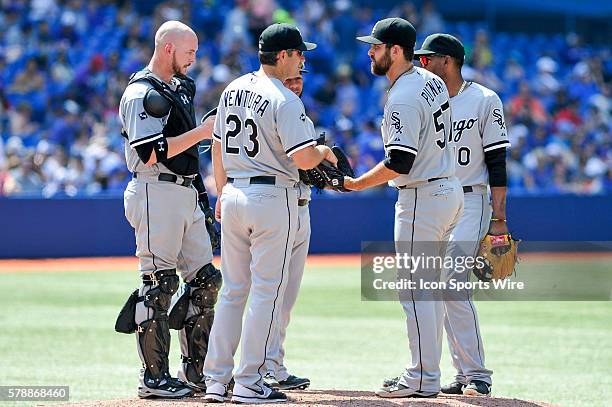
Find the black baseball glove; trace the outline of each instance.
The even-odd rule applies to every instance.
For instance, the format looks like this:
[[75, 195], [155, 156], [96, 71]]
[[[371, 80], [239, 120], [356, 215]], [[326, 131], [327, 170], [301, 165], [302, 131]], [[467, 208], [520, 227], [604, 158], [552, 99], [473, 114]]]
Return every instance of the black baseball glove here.
[[311, 185], [315, 186], [318, 190], [327, 188], [342, 192], [351, 192], [344, 188], [344, 176], [355, 177], [354, 171], [344, 151], [339, 146], [333, 146], [331, 149], [338, 161], [336, 168], [326, 160], [322, 161], [317, 167], [306, 171], [308, 177], [311, 181]]
[[[299, 180], [307, 185], [316, 187], [319, 191], [325, 188], [325, 184], [323, 180], [319, 177], [315, 178], [311, 177], [310, 172], [311, 170], [304, 170], [298, 169], [299, 175]], [[326, 139], [326, 133], [323, 131], [316, 140], [316, 145], [325, 145]]]
[[210, 205], [209, 198], [204, 186], [203, 180], [199, 172], [194, 179], [193, 184], [198, 194], [198, 205], [204, 214], [206, 227], [210, 240], [213, 252], [220, 246], [221, 239], [221, 235], [216, 226], [214, 212]]
[[209, 206], [207, 194], [205, 192], [206, 197], [204, 200], [201, 194], [198, 198], [198, 204], [203, 212], [204, 213], [206, 228], [210, 238], [212, 249], [213, 251], [220, 247], [221, 235], [216, 226], [215, 220], [214, 213], [213, 209]]

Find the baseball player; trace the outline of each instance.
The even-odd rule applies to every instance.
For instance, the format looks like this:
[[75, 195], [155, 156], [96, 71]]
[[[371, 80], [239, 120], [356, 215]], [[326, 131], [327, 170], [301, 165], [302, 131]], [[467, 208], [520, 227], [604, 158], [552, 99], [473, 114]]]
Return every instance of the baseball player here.
[[[447, 34], [433, 34], [426, 38], [420, 49], [414, 53], [425, 69], [441, 77], [447, 86], [451, 97], [450, 101], [453, 117], [453, 137], [457, 175], [463, 187], [464, 197], [464, 211], [452, 234], [448, 250], [451, 256], [475, 256], [480, 242], [488, 230], [493, 234], [508, 233], [506, 222], [506, 150], [510, 145], [505, 127], [502, 103], [495, 92], [481, 85], [464, 80], [461, 73], [465, 52], [462, 43], [456, 38]], [[490, 395], [492, 370], [486, 369], [484, 363], [484, 350], [475, 307], [468, 292], [464, 298], [445, 298], [445, 327], [453, 363], [457, 371], [454, 382], [441, 388], [443, 394]], [[449, 269], [446, 278], [469, 281], [470, 271]], [[491, 190], [493, 207], [489, 204], [488, 185]]]
[[[290, 259], [288, 270], [288, 281], [281, 310], [277, 329], [272, 337], [271, 350], [267, 360], [268, 373], [264, 379], [269, 386], [283, 390], [304, 389], [310, 385], [310, 380], [289, 374], [284, 363], [285, 350], [283, 345], [286, 335], [286, 330], [290, 321], [290, 314], [296, 302], [308, 252], [311, 231], [310, 226], [310, 215], [308, 206], [311, 196], [311, 190], [309, 186], [300, 181], [298, 185], [299, 190], [298, 203], [298, 228]], [[301, 98], [304, 83], [302, 74], [308, 72], [302, 69], [297, 76], [288, 78], [283, 82], [284, 86], [293, 92]]]
[[[448, 141], [451, 134], [451, 115], [447, 88], [439, 77], [421, 68], [415, 67], [412, 62], [416, 35], [414, 27], [406, 20], [399, 18], [388, 18], [377, 22], [369, 36], [357, 37], [361, 41], [370, 44], [369, 55], [373, 74], [388, 77], [390, 84], [381, 129], [386, 159], [357, 179], [345, 178], [345, 189], [361, 190], [387, 182], [399, 191], [396, 207], [394, 235], [397, 250], [415, 257], [434, 248], [439, 255], [460, 215], [463, 205], [463, 195], [460, 184], [454, 175], [453, 153]], [[376, 394], [381, 397], [435, 397], [440, 390], [441, 327], [443, 318], [443, 307], [426, 293], [409, 291], [400, 294], [400, 300], [405, 312], [412, 362], [398, 380], [379, 389]], [[426, 271], [435, 279], [441, 271], [434, 269]], [[416, 267], [413, 272], [423, 273]]]
[[[196, 128], [193, 106], [196, 85], [186, 76], [187, 68], [194, 62], [198, 44], [196, 34], [186, 25], [177, 21], [168, 21], [160, 26], [155, 36], [155, 51], [147, 68], [133, 75], [121, 99], [119, 113], [123, 129], [127, 165], [133, 176], [124, 193], [125, 216], [135, 230], [136, 242], [142, 284], [129, 298], [117, 321], [117, 331], [136, 334], [138, 352], [143, 364], [138, 391], [140, 397], [155, 397], [178, 398], [193, 394], [190, 387], [203, 389], [202, 374], [191, 374], [202, 369], [215, 300], [220, 283], [220, 274], [212, 264], [212, 250], [203, 212], [197, 205], [198, 193], [193, 186], [199, 168], [197, 143], [203, 139], [211, 137], [213, 121], [209, 120]], [[182, 329], [180, 335], [183, 358], [182, 372], [189, 385], [170, 376], [168, 356], [170, 345], [169, 328], [177, 325]], [[171, 298], [179, 287], [178, 269], [186, 283], [184, 300], [174, 316], [169, 317]]]
[[[263, 380], [267, 372], [266, 361], [271, 351], [273, 330], [279, 319], [288, 280], [289, 264], [298, 226], [298, 169], [311, 169], [325, 159], [333, 163], [338, 162], [330, 148], [316, 145], [314, 127], [307, 118], [302, 101], [282, 84], [284, 80], [297, 75], [304, 62], [304, 51], [312, 50], [317, 45], [304, 42], [298, 28], [287, 24], [273, 24], [263, 31], [259, 40], [260, 69], [234, 80], [223, 92], [217, 109], [213, 137], [213, 167], [219, 195], [223, 242], [221, 252], [224, 285], [217, 308], [204, 367], [207, 388], [205, 400], [223, 402], [228, 398], [227, 386], [231, 380], [237, 346], [241, 341], [241, 359], [234, 376], [235, 381], [231, 401], [241, 403], [266, 403], [287, 401], [286, 395], [269, 387]], [[249, 295], [249, 305], [243, 325], [242, 318]]]

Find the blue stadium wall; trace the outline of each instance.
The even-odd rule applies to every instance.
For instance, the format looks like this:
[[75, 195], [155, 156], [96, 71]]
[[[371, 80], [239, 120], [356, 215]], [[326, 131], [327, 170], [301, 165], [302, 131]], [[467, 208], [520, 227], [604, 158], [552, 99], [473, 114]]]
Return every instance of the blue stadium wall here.
[[[120, 197], [87, 199], [0, 199], [0, 258], [32, 258], [94, 256], [128, 256], [134, 254], [135, 248], [133, 231], [125, 219], [123, 212], [123, 202]], [[527, 241], [612, 241], [612, 195], [602, 196], [589, 196], [511, 197], [508, 204], [508, 215], [515, 235]], [[354, 195], [343, 198], [325, 198], [315, 195], [311, 207], [312, 230], [311, 253], [359, 253], [362, 241], [375, 241], [392, 240], [395, 196], [374, 197]]]

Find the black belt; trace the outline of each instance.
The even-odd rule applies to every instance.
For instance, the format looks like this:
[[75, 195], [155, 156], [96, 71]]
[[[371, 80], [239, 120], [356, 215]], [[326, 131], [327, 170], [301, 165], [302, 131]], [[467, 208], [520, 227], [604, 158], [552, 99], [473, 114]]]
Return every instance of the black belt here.
[[308, 204], [308, 200], [306, 199], [298, 199], [298, 206], [300, 207], [307, 206]]
[[[182, 186], [187, 187], [191, 187], [191, 186], [193, 182], [193, 178], [184, 177], [180, 177], [184, 180], [182, 182], [177, 184], [177, 180], [179, 179], [179, 176], [173, 174], [161, 173], [158, 176], [158, 180], [161, 181], [165, 182], [169, 182]], [[138, 177], [138, 173], [134, 173], [133, 176], [135, 179]]]
[[[430, 182], [433, 182], [439, 180], [448, 179], [448, 177], [437, 177], [435, 178], [431, 178], [427, 180], [428, 184]], [[412, 188], [416, 188], [414, 187], [408, 186], [404, 185], [404, 186], [395, 187], [399, 190], [407, 189]]]
[[471, 186], [463, 186], [462, 189], [463, 187], [463, 192], [466, 193], [470, 193], [474, 191], [474, 188]]
[[[273, 176], [257, 176], [248, 178], [249, 180], [249, 184], [258, 184], [271, 185], [275, 185], [276, 181], [275, 177]], [[228, 183], [232, 183], [236, 180], [232, 177], [228, 177], [227, 180]]]

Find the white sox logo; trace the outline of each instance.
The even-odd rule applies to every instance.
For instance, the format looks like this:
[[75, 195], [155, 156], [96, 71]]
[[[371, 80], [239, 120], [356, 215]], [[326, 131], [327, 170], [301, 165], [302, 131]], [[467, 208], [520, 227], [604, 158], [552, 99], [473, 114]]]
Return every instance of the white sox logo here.
[[185, 94], [181, 94], [181, 99], [183, 103], [187, 105], [188, 103], [189, 105], [189, 99]]
[[163, 141], [159, 141], [158, 144], [159, 145], [158, 150], [160, 152], [165, 151], [164, 147], [164, 143]]
[[501, 111], [499, 108], [497, 108], [493, 110], [493, 115], [495, 119], [493, 122], [499, 125], [500, 129], [503, 130], [505, 129], [505, 125]]
[[399, 116], [399, 112], [395, 111], [394, 110], [391, 114], [391, 126], [393, 126], [397, 134], [402, 134], [403, 125], [401, 125], [401, 122]]
[[470, 118], [453, 122], [453, 141], [456, 142], [460, 141], [461, 138], [464, 131], [473, 128], [474, 124], [478, 121], [478, 118]]

